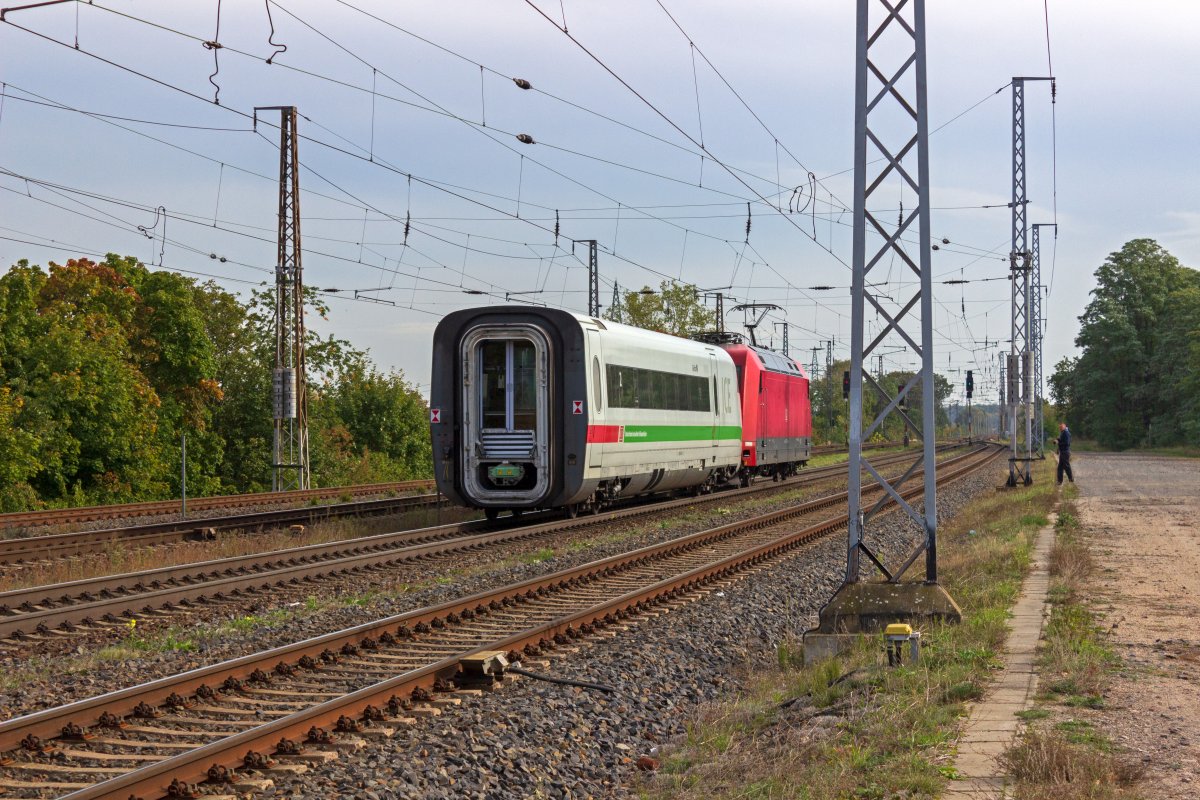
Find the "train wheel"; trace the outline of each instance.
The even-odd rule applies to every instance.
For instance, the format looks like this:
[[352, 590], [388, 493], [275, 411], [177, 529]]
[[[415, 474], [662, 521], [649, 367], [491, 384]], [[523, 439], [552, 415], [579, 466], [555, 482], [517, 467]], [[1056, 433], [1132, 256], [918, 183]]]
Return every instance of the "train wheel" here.
[[490, 522], [494, 522], [498, 520], [499, 514], [499, 509], [493, 508], [486, 508], [484, 511], [486, 519]]
[[579, 504], [571, 504], [565, 507], [565, 511], [567, 518], [572, 519], [578, 518], [579, 510]]
[[600, 503], [594, 503], [589, 506], [588, 510], [593, 517], [601, 513], [601, 507]]
[[520, 519], [524, 512], [524, 509], [516, 508], [511, 510], [511, 515], [514, 521]]

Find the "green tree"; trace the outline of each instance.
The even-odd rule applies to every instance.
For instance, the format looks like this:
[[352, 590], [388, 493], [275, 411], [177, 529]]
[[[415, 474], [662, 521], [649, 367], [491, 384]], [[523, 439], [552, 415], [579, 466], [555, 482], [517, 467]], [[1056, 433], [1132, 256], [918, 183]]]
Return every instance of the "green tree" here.
[[38, 504], [36, 493], [29, 482], [42, 468], [38, 458], [39, 442], [36, 436], [21, 427], [18, 421], [25, 403], [24, 398], [14, 395], [9, 387], [0, 387], [0, 511], [7, 512], [24, 510]]
[[695, 287], [663, 279], [658, 291], [651, 290], [648, 286], [639, 291], [627, 291], [623, 298], [623, 319], [626, 324], [673, 335], [686, 337], [698, 332], [715, 328], [716, 317], [714, 312], [704, 307]]
[[[179, 495], [180, 435], [188, 434], [188, 492], [196, 494], [262, 490], [270, 487], [272, 431], [271, 375], [274, 364], [274, 295], [268, 290], [254, 292], [247, 304], [215, 285], [164, 271], [150, 271], [135, 258], [110, 255], [102, 263], [78, 258], [43, 269], [21, 260], [0, 278], [0, 509], [165, 498]], [[378, 372], [365, 352], [334, 336], [321, 337], [309, 329], [306, 340], [309, 386], [309, 424], [315, 483], [369, 482], [428, 475], [431, 461], [425, 402], [400, 374]], [[312, 289], [306, 291], [306, 313], [324, 315], [328, 312]]]
[[24, 417], [31, 430], [39, 432], [41, 470], [31, 481], [42, 497], [53, 502], [73, 502], [75, 497], [90, 497], [109, 503], [160, 496], [164, 490], [165, 456], [158, 438], [160, 398], [134, 361], [129, 335], [136, 332], [140, 295], [113, 267], [81, 259], [53, 265], [38, 294], [39, 314], [23, 357], [24, 394], [27, 398]]
[[[1173, 390], [1187, 384], [1186, 374], [1174, 381], [1175, 359], [1186, 358], [1188, 327], [1193, 323], [1189, 291], [1200, 287], [1200, 278], [1151, 239], [1138, 239], [1127, 242], [1121, 250], [1110, 254], [1096, 272], [1097, 285], [1082, 317], [1076, 344], [1083, 350], [1070, 372], [1051, 379], [1069, 398], [1071, 415], [1080, 432], [1096, 438], [1103, 446], [1119, 449], [1162, 441], [1172, 441], [1183, 429], [1186, 422], [1178, 411], [1190, 398]], [[1156, 438], [1155, 428], [1164, 434]]]

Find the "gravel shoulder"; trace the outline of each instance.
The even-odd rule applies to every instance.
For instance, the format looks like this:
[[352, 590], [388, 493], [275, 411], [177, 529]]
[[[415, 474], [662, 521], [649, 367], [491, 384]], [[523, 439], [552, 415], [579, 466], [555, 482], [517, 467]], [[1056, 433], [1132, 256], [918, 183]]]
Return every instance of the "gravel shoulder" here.
[[1083, 533], [1099, 566], [1089, 597], [1103, 625], [1109, 629], [1108, 642], [1123, 660], [1123, 669], [1114, 677], [1102, 710], [1079, 709], [1072, 712], [1105, 732], [1111, 740], [1145, 762], [1148, 771], [1141, 790], [1147, 798], [1187, 798], [1200, 791], [1200, 571], [1200, 460], [1136, 455], [1080, 454], [1073, 459], [1079, 488], [1078, 506]]

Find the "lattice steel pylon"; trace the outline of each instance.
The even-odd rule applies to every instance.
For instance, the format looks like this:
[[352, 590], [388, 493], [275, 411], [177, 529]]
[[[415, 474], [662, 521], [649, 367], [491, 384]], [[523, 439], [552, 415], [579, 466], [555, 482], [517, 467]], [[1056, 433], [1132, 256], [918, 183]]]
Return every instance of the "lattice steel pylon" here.
[[[925, 583], [937, 583], [935, 409], [929, 196], [928, 129], [924, 0], [894, 3], [883, 0], [858, 0], [856, 71], [853, 254], [849, 430], [849, 533], [846, 584], [860, 580], [860, 558], [864, 553], [889, 582], [897, 582], [922, 553], [925, 557]], [[863, 454], [862, 444], [895, 412], [922, 442], [922, 456], [895, 482], [885, 479]], [[885, 497], [891, 497], [920, 528], [922, 541], [898, 570], [889, 570], [868, 542], [872, 519], [884, 505]], [[863, 365], [875, 349], [895, 335], [919, 356], [921, 367], [893, 398]], [[868, 286], [867, 275], [886, 258], [895, 256], [917, 276], [919, 288], [902, 306], [886, 307]], [[892, 174], [917, 197], [916, 205], [894, 225], [869, 209], [867, 203]], [[865, 380], [879, 396], [883, 407], [870, 425], [863, 425], [863, 386]], [[923, 467], [923, 504], [911, 504], [900, 496], [900, 488]], [[867, 303], [888, 323], [870, 343], [863, 342]], [[885, 490], [881, 499], [865, 509], [862, 494], [862, 470]], [[920, 383], [921, 413], [919, 426], [898, 403]], [[888, 148], [881, 126], [871, 124], [875, 118], [890, 128], [903, 127], [900, 147]], [[916, 224], [919, 250], [915, 261], [900, 240]], [[888, 77], [872, 54], [894, 57], [899, 50], [899, 67]], [[883, 21], [870, 31], [870, 6], [883, 9]], [[919, 313], [919, 341], [906, 330], [916, 321], [909, 315], [916, 307]], [[868, 227], [884, 241], [868, 253]], [[916, 156], [916, 177], [901, 161]], [[915, 106], [903, 95], [902, 86], [911, 91]], [[868, 87], [872, 75], [877, 82], [873, 92]], [[911, 6], [911, 17], [904, 16], [905, 6]], [[879, 158], [867, 155], [872, 146]], [[884, 38], [900, 38], [899, 44]]]
[[1033, 449], [1041, 460], [1045, 458], [1043, 344], [1045, 330], [1045, 319], [1042, 312], [1043, 288], [1041, 277], [1040, 242], [1040, 229], [1044, 227], [1053, 227], [1057, 236], [1057, 223], [1038, 223], [1031, 226], [1032, 275], [1031, 280], [1031, 329], [1033, 337], [1034, 383], [1034, 404]]
[[594, 318], [599, 318], [601, 309], [600, 298], [598, 264], [598, 242], [594, 239], [587, 240], [573, 240], [573, 243], [585, 243], [589, 245], [588, 256], [588, 273], [589, 277], [588, 292], [588, 315]]
[[275, 365], [273, 375], [274, 426], [272, 463], [272, 486], [275, 491], [312, 488], [307, 419], [307, 392], [304, 311], [297, 136], [297, 112], [294, 106], [257, 107], [254, 111], [279, 110], [281, 114], [278, 225], [278, 241], [275, 292]]
[[999, 435], [1002, 439], [1006, 433], [1006, 383], [1007, 379], [1006, 374], [1006, 363], [1001, 363], [999, 367], [999, 388], [998, 405]]
[[[851, 645], [858, 634], [876, 633], [893, 622], [961, 621], [961, 611], [937, 581], [936, 445], [933, 340], [925, 22], [925, 0], [857, 0], [854, 207], [849, 429], [849, 497], [847, 566], [843, 585], [819, 613], [819, 627], [804, 634], [804, 653], [807, 662], [836, 654]], [[898, 479], [888, 481], [863, 454], [863, 444], [893, 412], [922, 440], [922, 453]], [[872, 521], [890, 498], [917, 525], [915, 549], [895, 570], [887, 568], [877, 543], [871, 540]], [[866, 368], [873, 351], [894, 335], [920, 358], [920, 369], [891, 397]], [[867, 204], [888, 177], [893, 175], [919, 199], [895, 224], [873, 212]], [[884, 287], [877, 296], [868, 276], [873, 268], [895, 256], [916, 275], [918, 288], [911, 297], [893, 300], [885, 293], [898, 291], [894, 284]], [[878, 394], [882, 408], [869, 425], [864, 425], [863, 381]], [[871, 341], [865, 342], [865, 317], [868, 302], [887, 324]], [[900, 401], [920, 385], [920, 426], [900, 406]], [[864, 470], [882, 490], [879, 499], [865, 508], [861, 484]], [[903, 498], [904, 484], [922, 470], [921, 504]], [[861, 580], [861, 559], [864, 555], [883, 575], [885, 582]], [[903, 247], [902, 238], [915, 224], [920, 248], [914, 260]], [[924, 581], [900, 580], [923, 553], [925, 557]], [[883, 21], [871, 28], [871, 7], [883, 10]], [[899, 147], [888, 147], [885, 129], [892, 135], [899, 129]], [[883, 241], [868, 248], [868, 225]], [[889, 74], [879, 67], [886, 62], [900, 65]], [[915, 159], [915, 176], [900, 161]], [[907, 332], [917, 323], [919, 335]], [[870, 93], [871, 76], [877, 81]]]
[[[1011, 343], [1008, 364], [1009, 383], [1008, 412], [1010, 449], [1008, 487], [1016, 486], [1019, 481], [1029, 486], [1032, 482], [1034, 385], [1032, 297], [1032, 255], [1028, 245], [1026, 178], [1025, 125], [1025, 82], [1030, 81], [1054, 80], [1048, 77], [1013, 77], [1012, 82], [1012, 248], [1010, 252], [1011, 306]], [[1019, 411], [1023, 412], [1024, 426], [1019, 425]], [[1024, 435], [1023, 447], [1021, 441], [1022, 426]]]

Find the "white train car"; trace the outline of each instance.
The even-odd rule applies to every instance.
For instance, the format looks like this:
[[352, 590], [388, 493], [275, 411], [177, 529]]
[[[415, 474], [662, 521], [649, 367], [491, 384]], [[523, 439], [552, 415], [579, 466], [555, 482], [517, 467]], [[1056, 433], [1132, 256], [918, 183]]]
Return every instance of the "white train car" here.
[[570, 513], [598, 510], [616, 497], [683, 489], [704, 491], [735, 476], [741, 464], [741, 413], [735, 364], [723, 348], [557, 310], [519, 306], [470, 309], [449, 314], [439, 325], [434, 335], [431, 413], [435, 474], [440, 491], [462, 505], [486, 509], [489, 516], [538, 508], [564, 508]]

